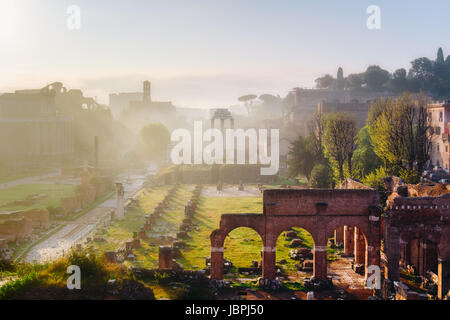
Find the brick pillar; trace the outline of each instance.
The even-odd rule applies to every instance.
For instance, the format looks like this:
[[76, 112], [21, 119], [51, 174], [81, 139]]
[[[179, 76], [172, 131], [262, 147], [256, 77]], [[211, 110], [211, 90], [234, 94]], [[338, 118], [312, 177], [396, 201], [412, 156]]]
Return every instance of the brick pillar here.
[[450, 261], [449, 259], [445, 260], [440, 258], [438, 260], [438, 298], [442, 300], [450, 289], [449, 281], [448, 279], [449, 275]]
[[327, 278], [327, 248], [326, 244], [321, 246], [315, 246], [314, 249], [314, 264], [313, 275], [314, 279], [319, 280], [326, 280]]
[[353, 227], [351, 226], [344, 226], [344, 255], [349, 256], [353, 255], [354, 247], [354, 238]]
[[212, 247], [211, 250], [211, 260], [210, 273], [211, 279], [219, 280], [223, 280], [223, 260], [224, 252], [223, 247]]
[[173, 255], [172, 248], [167, 246], [160, 246], [159, 249], [159, 269], [167, 269], [171, 270], [172, 269], [173, 261]]
[[365, 244], [365, 238], [361, 231], [357, 228], [355, 226], [354, 231], [354, 260], [355, 264], [365, 264], [365, 255], [366, 251]]
[[386, 254], [387, 262], [387, 271], [385, 274], [386, 277], [392, 281], [399, 281], [399, 264], [401, 247], [400, 242], [400, 237], [398, 229], [395, 227], [385, 226], [385, 233], [384, 238], [385, 242], [384, 245], [384, 249]]
[[427, 245], [425, 241], [421, 240], [420, 239], [418, 244], [419, 246], [419, 258], [418, 271], [420, 276], [424, 276], [426, 272], [426, 268], [427, 252]]
[[406, 267], [408, 264], [408, 243], [405, 241], [401, 240], [400, 243], [401, 250], [400, 261], [400, 265], [403, 265], [401, 266]]
[[338, 228], [334, 231], [334, 235], [335, 243], [336, 245], [340, 245], [343, 244], [344, 240], [344, 228], [343, 226]]
[[262, 258], [262, 275], [263, 279], [270, 280], [274, 280], [276, 277], [276, 247], [271, 245], [268, 245], [263, 247]]

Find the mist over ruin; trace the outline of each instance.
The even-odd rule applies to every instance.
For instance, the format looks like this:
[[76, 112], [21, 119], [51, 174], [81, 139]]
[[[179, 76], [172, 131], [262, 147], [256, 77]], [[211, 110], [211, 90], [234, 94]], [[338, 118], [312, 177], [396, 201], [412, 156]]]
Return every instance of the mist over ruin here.
[[165, 308], [166, 316], [257, 317], [273, 318], [268, 312], [287, 314], [283, 300], [297, 308], [307, 300], [385, 300], [450, 300], [450, 44], [445, 23], [450, 4], [441, 0], [432, 5], [417, 1], [334, 2], [270, 1], [132, 1], [47, 1], [2, 0], [0, 7], [1, 74], [0, 83], [0, 300], [152, 300], [150, 307], [159, 308], [159, 300], [176, 300], [183, 308]]

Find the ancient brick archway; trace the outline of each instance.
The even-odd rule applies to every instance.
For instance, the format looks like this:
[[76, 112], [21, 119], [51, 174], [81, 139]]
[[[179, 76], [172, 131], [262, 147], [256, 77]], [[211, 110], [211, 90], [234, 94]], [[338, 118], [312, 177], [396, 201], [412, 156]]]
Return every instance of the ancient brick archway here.
[[[412, 198], [402, 197], [397, 197], [390, 203], [386, 212], [384, 224], [384, 234], [386, 261], [387, 263], [385, 276], [392, 281], [400, 281], [399, 263], [407, 254], [406, 250], [408, 245], [411, 245], [412, 240], [416, 240], [414, 245], [417, 252], [416, 263], [419, 268], [418, 273], [420, 276], [424, 276], [432, 264], [437, 264], [438, 288], [438, 298], [443, 299], [450, 287], [449, 283], [450, 271], [450, 212], [449, 195], [438, 197], [416, 197]], [[434, 259], [438, 261], [431, 261]]]
[[313, 275], [316, 280], [327, 280], [327, 241], [340, 226], [356, 226], [365, 236], [367, 243], [365, 256], [366, 260], [366, 267], [370, 265], [380, 265], [380, 219], [381, 211], [378, 192], [374, 190], [339, 190], [317, 189], [300, 190], [296, 189], [288, 189], [286, 190], [265, 190], [263, 198], [263, 214], [226, 214], [222, 215], [219, 229], [214, 230], [211, 235], [211, 279], [223, 280], [223, 247], [224, 241], [229, 232], [238, 227], [246, 227], [254, 229], [261, 237], [263, 241], [263, 252], [262, 256], [263, 278], [267, 280], [274, 280], [276, 273], [276, 241], [282, 232], [293, 227], [300, 227], [310, 232], [314, 241], [314, 268]]

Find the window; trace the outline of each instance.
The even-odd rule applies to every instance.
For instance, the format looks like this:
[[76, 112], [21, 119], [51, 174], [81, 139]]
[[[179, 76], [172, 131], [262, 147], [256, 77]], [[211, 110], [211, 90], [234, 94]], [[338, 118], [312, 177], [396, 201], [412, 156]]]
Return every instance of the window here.
[[440, 112], [439, 115], [439, 122], [442, 122], [443, 120], [443, 112]]
[[448, 145], [446, 145], [445, 150], [448, 154]]
[[435, 133], [436, 135], [440, 135], [441, 132], [440, 127], [435, 127]]
[[438, 142], [436, 146], [437, 146], [437, 152], [440, 152], [440, 146]]

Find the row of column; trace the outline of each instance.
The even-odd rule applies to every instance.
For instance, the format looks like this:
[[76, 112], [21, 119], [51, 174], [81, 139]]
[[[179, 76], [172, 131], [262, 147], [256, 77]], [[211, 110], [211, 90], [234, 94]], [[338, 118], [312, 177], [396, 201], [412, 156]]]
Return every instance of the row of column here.
[[[385, 273], [385, 277], [392, 281], [400, 281], [400, 271], [399, 265], [402, 257], [405, 253], [406, 242], [402, 241], [398, 227], [391, 226], [387, 226], [384, 231], [385, 250], [386, 254], [387, 262]], [[443, 299], [449, 290], [450, 286], [449, 280], [450, 276], [450, 259], [446, 259], [439, 257], [437, 258], [438, 264], [437, 272], [438, 280], [438, 298]], [[419, 244], [418, 253], [418, 260], [422, 260], [423, 262], [419, 263], [419, 272], [426, 272], [425, 268], [428, 268], [423, 260], [429, 253], [427, 249], [426, 243], [422, 243], [422, 245]], [[420, 267], [421, 263], [422, 267]]]
[[357, 227], [349, 226], [344, 226], [335, 230], [334, 237], [336, 245], [345, 245], [343, 250], [345, 256], [354, 256], [354, 264], [366, 265], [366, 253], [369, 249], [366, 245], [366, 240], [364, 235]]

